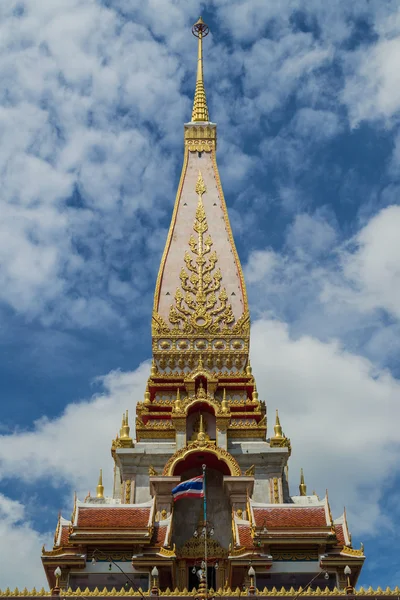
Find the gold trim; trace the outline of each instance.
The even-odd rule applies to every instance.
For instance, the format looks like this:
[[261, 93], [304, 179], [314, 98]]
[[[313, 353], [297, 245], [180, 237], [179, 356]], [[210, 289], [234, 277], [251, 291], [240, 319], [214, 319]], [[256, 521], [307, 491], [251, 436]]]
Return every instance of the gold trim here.
[[218, 459], [223, 461], [228, 467], [232, 476], [241, 476], [241, 470], [239, 465], [235, 459], [230, 453], [223, 449], [215, 446], [215, 443], [211, 442], [203, 442], [195, 441], [174, 453], [167, 462], [164, 468], [163, 473], [164, 476], [173, 476], [175, 468], [178, 463], [187, 458], [191, 454], [197, 454], [199, 450], [203, 452], [214, 454]]
[[244, 302], [243, 311], [243, 316], [248, 316], [250, 320], [246, 286], [240, 261], [234, 240], [231, 228], [226, 204], [223, 191], [219, 173], [216, 158], [216, 153], [214, 150], [211, 154], [212, 162], [214, 170], [217, 188], [219, 193], [223, 211], [226, 228], [231, 245], [242, 287], [242, 293]]
[[184, 154], [184, 160], [180, 179], [177, 192], [167, 239], [161, 261], [156, 283], [153, 307], [153, 321], [155, 318], [155, 314], [158, 311], [159, 299], [161, 284], [165, 266], [166, 259], [169, 251], [177, 216], [178, 209], [188, 165], [189, 152], [185, 147]]
[[352, 556], [365, 557], [363, 549], [358, 550], [356, 549], [351, 548], [347, 546], [343, 546], [343, 547], [340, 552], [340, 554], [344, 554]]

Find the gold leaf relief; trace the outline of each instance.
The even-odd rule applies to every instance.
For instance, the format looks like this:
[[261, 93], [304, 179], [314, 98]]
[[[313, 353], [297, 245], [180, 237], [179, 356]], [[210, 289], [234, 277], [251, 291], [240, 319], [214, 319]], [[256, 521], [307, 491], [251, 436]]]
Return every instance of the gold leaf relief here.
[[169, 321], [174, 327], [174, 333], [182, 332], [188, 334], [204, 332], [219, 333], [223, 330], [231, 330], [231, 326], [235, 320], [231, 305], [228, 302], [228, 297], [225, 288], [221, 288], [222, 275], [220, 269], [215, 270], [218, 259], [215, 251], [211, 251], [213, 243], [210, 235], [205, 236], [208, 230], [208, 225], [202, 199], [203, 194], [207, 191], [200, 171], [195, 189], [198, 196], [198, 201], [193, 229], [197, 234], [197, 239], [191, 234], [188, 244], [191, 252], [186, 251], [184, 257], [185, 267], [181, 268], [180, 277], [181, 287], [176, 290], [175, 297], [175, 304], [171, 305], [169, 315]]

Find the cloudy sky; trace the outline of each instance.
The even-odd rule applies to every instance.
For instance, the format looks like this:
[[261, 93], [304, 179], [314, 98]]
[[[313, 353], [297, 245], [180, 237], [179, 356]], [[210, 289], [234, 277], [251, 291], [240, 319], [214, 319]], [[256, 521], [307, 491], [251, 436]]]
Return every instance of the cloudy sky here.
[[400, 13], [398, 0], [250, 0], [145, 0], [11, 0], [0, 5], [0, 343], [1, 347], [0, 508], [0, 586], [39, 587], [45, 583], [39, 559], [41, 544], [51, 547], [58, 511], [71, 515], [74, 489], [81, 498], [95, 489], [98, 468], [104, 468], [106, 491], [111, 494], [110, 443], [120, 425], [121, 412], [142, 398], [151, 355], [150, 320], [154, 283], [172, 209], [182, 161], [183, 123], [190, 119], [197, 49], [189, 28], [201, 13], [211, 30], [205, 45], [205, 74], [211, 120], [218, 123], [218, 160], [233, 229], [246, 276], [252, 311], [252, 362], [260, 393], [272, 416], [279, 407], [282, 424], [293, 445], [290, 473], [292, 493], [296, 493], [301, 465], [309, 487], [323, 497], [327, 487], [335, 516], [346, 506], [355, 547], [363, 540], [368, 558], [360, 581], [362, 585], [396, 586], [400, 579], [398, 561], [400, 467], [400, 301]]

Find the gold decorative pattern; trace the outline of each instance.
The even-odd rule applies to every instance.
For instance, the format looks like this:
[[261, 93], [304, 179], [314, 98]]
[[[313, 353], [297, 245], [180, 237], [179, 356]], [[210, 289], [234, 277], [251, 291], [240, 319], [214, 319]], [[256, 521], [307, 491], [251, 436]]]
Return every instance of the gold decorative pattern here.
[[279, 503], [280, 502], [279, 493], [279, 487], [278, 478], [276, 477], [274, 477], [273, 482], [274, 500], [275, 503]]
[[255, 465], [253, 464], [245, 471], [245, 475], [248, 476], [254, 476], [255, 474]]
[[[177, 550], [176, 554], [178, 558], [202, 558], [204, 555], [204, 538], [200, 537], [192, 537], [188, 540], [185, 543], [181, 548]], [[207, 550], [209, 558], [224, 558], [228, 557], [228, 550], [222, 547], [218, 541], [212, 538], [207, 537]]]
[[278, 552], [272, 551], [273, 561], [314, 561], [318, 560], [318, 553], [307, 550], [308, 551], [302, 552], [291, 551], [289, 552]]
[[342, 554], [350, 555], [351, 556], [355, 556], [364, 557], [364, 552], [363, 548], [359, 549], [359, 550], [351, 548], [347, 546], [343, 546], [343, 547], [340, 552]]
[[235, 321], [231, 306], [228, 302], [228, 298], [225, 288], [221, 288], [222, 275], [219, 269], [214, 270], [218, 259], [216, 253], [211, 251], [213, 243], [210, 236], [205, 237], [208, 227], [202, 196], [207, 191], [201, 173], [199, 172], [196, 188], [198, 199], [195, 222], [193, 228], [197, 235], [197, 240], [191, 235], [189, 242], [192, 255], [186, 252], [184, 257], [186, 269], [182, 269], [180, 274], [181, 288], [177, 289], [175, 296], [175, 304], [170, 307], [169, 320], [174, 327], [173, 333], [182, 332], [186, 334], [201, 333], [205, 332], [217, 334], [227, 329], [230, 333], [230, 327]]
[[[128, 589], [122, 588], [118, 590], [115, 588], [108, 590], [105, 586], [102, 590], [96, 587], [94, 590], [76, 588], [77, 590], [70, 588], [62, 592], [62, 597], [114, 597], [118, 596], [135, 597], [149, 596], [149, 592], [143, 592], [132, 588]], [[371, 587], [367, 589], [361, 588], [352, 590], [352, 596], [382, 598], [391, 596], [395, 597], [399, 597], [400, 593], [400, 588], [397, 586], [392, 589], [390, 588], [383, 589], [379, 587], [376, 590]], [[29, 592], [25, 587], [22, 591], [16, 588], [12, 591], [8, 588], [4, 591], [0, 590], [0, 597], [52, 597], [52, 592], [44, 589], [37, 590], [34, 588]], [[302, 591], [302, 596], [312, 597], [319, 596], [336, 598], [340, 596], [346, 597], [345, 591], [337, 588], [330, 589], [327, 587], [324, 589], [309, 587]], [[278, 594], [280, 597], [284, 596], [294, 598], [296, 595], [294, 588], [286, 588], [282, 586], [278, 591], [275, 587], [270, 590], [266, 588], [257, 591], [257, 596], [276, 598]], [[198, 597], [198, 592], [196, 588], [189, 590], [185, 589], [181, 590], [177, 588], [173, 590], [168, 588], [165, 590], [158, 590], [157, 596], [168, 598], [180, 596], [185, 597]], [[220, 597], [238, 597], [247, 595], [247, 592], [241, 593], [239, 589], [233, 590], [227, 586], [214, 591]], [[237, 557], [248, 553], [247, 548], [240, 548], [231, 551], [231, 556]]]
[[203, 442], [196, 441], [182, 448], [173, 454], [167, 462], [164, 468], [163, 473], [164, 476], [170, 476], [174, 474], [175, 466], [182, 460], [183, 460], [192, 453], [196, 453], [199, 449], [213, 454], [220, 460], [226, 463], [232, 476], [241, 476], [241, 471], [239, 465], [233, 456], [228, 452], [222, 448], [216, 447], [215, 443], [207, 441]]
[[158, 473], [152, 465], [150, 465], [148, 470], [149, 476], [157, 476], [158, 474]]
[[125, 486], [125, 502], [126, 504], [130, 504], [131, 500], [131, 480], [127, 480]]
[[165, 557], [171, 558], [176, 556], [176, 549], [175, 544], [174, 544], [172, 549], [167, 549], [163, 547], [160, 548], [158, 554], [159, 554]]

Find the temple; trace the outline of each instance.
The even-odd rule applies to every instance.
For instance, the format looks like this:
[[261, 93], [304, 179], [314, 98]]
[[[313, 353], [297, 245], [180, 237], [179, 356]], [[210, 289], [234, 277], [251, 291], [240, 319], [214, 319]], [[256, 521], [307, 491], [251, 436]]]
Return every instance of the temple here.
[[[302, 472], [297, 493], [290, 494], [287, 465], [292, 451], [290, 439], [284, 434], [277, 410], [267, 424], [266, 402], [259, 396], [249, 359], [250, 315], [243, 272], [233, 238], [216, 159], [217, 125], [210, 121], [203, 76], [203, 41], [209, 29], [200, 17], [191, 30], [198, 40], [197, 76], [191, 121], [184, 125], [184, 160], [171, 221], [155, 287], [152, 321], [152, 365], [142, 399], [137, 399], [134, 433], [129, 424], [128, 411], [122, 416], [121, 428], [111, 445], [115, 481], [109, 495], [105, 495], [101, 472], [95, 494], [74, 502], [71, 519], [59, 517], [52, 549], [42, 551], [42, 561], [51, 589], [69, 589], [75, 594], [104, 590], [132, 589], [135, 593], [184, 594], [196, 587], [198, 598], [213, 592], [228, 596], [231, 590], [262, 590], [312, 588], [352, 592], [365, 559], [363, 549], [353, 548], [345, 514], [333, 517], [327, 495], [323, 498], [308, 492]], [[201, 474], [205, 465], [207, 516], [204, 520], [203, 498], [182, 499], [174, 503], [171, 492], [178, 483]]]

